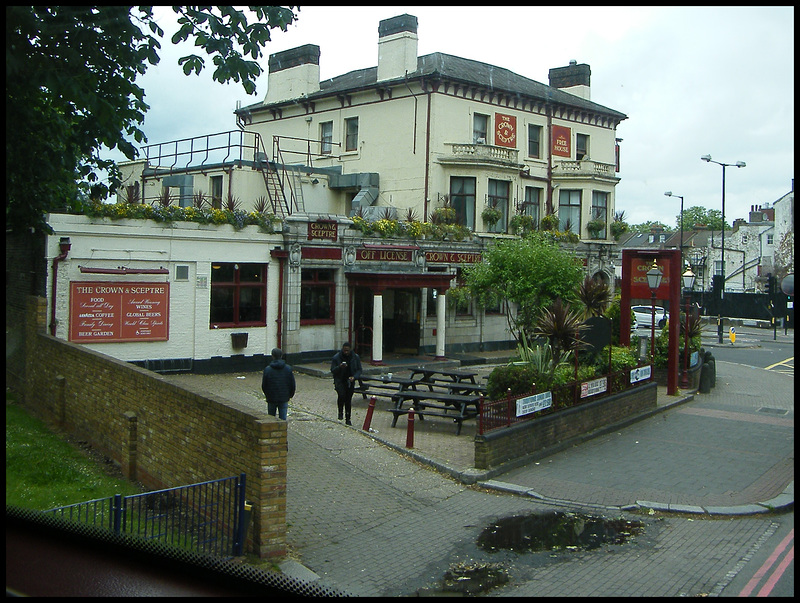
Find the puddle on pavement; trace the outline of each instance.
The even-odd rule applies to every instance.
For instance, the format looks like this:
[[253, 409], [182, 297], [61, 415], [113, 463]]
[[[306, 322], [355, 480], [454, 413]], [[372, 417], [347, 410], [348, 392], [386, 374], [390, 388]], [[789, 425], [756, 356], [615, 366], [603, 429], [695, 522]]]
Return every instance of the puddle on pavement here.
[[507, 550], [519, 553], [552, 550], [590, 550], [605, 544], [622, 544], [630, 538], [642, 532], [644, 527], [641, 522], [622, 519], [609, 519], [576, 513], [562, 512], [549, 512], [551, 513], [518, 515], [502, 518], [483, 530], [477, 541], [479, 547], [490, 552]]

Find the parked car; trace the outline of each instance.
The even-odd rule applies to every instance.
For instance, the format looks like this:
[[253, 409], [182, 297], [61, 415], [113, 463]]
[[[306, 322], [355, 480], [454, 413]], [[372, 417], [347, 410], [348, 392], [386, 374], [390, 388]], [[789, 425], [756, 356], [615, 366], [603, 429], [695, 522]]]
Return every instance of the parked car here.
[[[651, 306], [640, 305], [631, 307], [637, 322], [638, 328], [644, 328], [651, 329], [652, 325], [652, 310]], [[655, 306], [655, 319], [657, 328], [662, 328], [666, 323], [667, 316], [664, 307]]]

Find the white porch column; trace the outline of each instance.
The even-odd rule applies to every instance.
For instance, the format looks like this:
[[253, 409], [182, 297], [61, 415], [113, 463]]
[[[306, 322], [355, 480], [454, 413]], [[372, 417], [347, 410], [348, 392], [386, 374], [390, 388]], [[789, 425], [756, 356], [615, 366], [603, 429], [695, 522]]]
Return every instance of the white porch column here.
[[372, 357], [371, 364], [376, 365], [382, 365], [383, 327], [383, 316], [382, 293], [373, 293], [373, 319], [372, 323], [373, 327], [372, 338]]
[[446, 292], [439, 289], [436, 302], [437, 304], [437, 323], [436, 346], [436, 358], [445, 358], [445, 338], [446, 318], [445, 314], [446, 308]]

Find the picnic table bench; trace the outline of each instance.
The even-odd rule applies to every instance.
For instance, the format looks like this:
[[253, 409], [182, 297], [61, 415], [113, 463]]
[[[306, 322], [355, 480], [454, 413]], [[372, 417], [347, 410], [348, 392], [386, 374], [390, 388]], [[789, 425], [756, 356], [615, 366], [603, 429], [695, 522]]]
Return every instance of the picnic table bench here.
[[[394, 406], [388, 410], [393, 413], [392, 427], [395, 427], [398, 417], [403, 414], [408, 414], [412, 408], [419, 415], [420, 419], [424, 420], [425, 415], [438, 416], [451, 419], [458, 424], [457, 435], [460, 435], [463, 420], [477, 417], [479, 410], [479, 405], [483, 394], [475, 393], [464, 395], [443, 392], [407, 389], [393, 395]], [[411, 403], [407, 408], [402, 407], [407, 400]], [[470, 407], [474, 407], [473, 411]]]
[[365, 377], [359, 378], [359, 384], [354, 390], [354, 392], [361, 393], [364, 399], [371, 395], [386, 397], [391, 398], [396, 394], [410, 388], [414, 389], [419, 380], [400, 377], [393, 377], [391, 380], [386, 377]]
[[417, 375], [421, 375], [420, 380], [423, 382], [450, 381], [455, 382], [462, 382], [466, 381], [471, 383], [475, 383], [475, 377], [478, 372], [459, 369], [433, 368], [421, 366], [411, 369], [411, 378], [414, 379]]

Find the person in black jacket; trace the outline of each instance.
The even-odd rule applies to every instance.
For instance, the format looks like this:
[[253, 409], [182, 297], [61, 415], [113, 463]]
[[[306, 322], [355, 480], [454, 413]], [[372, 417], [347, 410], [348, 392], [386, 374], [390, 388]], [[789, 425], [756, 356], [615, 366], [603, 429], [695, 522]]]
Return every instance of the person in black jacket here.
[[341, 350], [334, 355], [331, 362], [331, 370], [334, 380], [334, 386], [337, 393], [338, 419], [342, 420], [344, 414], [347, 425], [351, 425], [351, 403], [356, 381], [361, 377], [362, 368], [359, 356], [351, 351], [350, 343], [346, 342], [342, 346]]
[[281, 349], [276, 348], [272, 350], [272, 362], [263, 370], [262, 389], [266, 397], [269, 415], [276, 416], [276, 409], [279, 414], [279, 419], [287, 420], [288, 402], [295, 395], [296, 384], [292, 369], [283, 359], [283, 353]]

